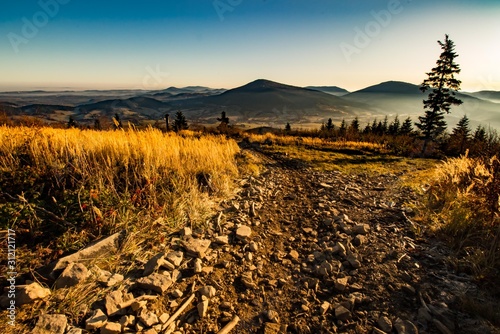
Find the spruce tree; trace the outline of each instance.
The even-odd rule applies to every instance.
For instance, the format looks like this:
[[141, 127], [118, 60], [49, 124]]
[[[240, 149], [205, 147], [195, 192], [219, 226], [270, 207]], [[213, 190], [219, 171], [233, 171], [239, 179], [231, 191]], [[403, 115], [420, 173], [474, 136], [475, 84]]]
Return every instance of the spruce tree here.
[[285, 131], [286, 133], [290, 133], [291, 131], [291, 127], [290, 123], [287, 123], [285, 127]]
[[181, 111], [178, 111], [174, 120], [174, 131], [177, 132], [188, 129], [188, 125], [185, 117]]
[[444, 119], [444, 113], [450, 113], [451, 105], [459, 105], [463, 102], [455, 96], [455, 91], [459, 90], [461, 82], [455, 78], [455, 74], [460, 73], [460, 66], [453, 61], [458, 55], [455, 51], [455, 43], [445, 34], [445, 41], [437, 41], [443, 50], [437, 62], [437, 66], [427, 73], [428, 78], [421, 84], [420, 90], [425, 93], [429, 90], [433, 90], [429, 94], [426, 100], [423, 101], [425, 112], [424, 116], [419, 116], [419, 122], [415, 124], [422, 132], [424, 140], [424, 144], [422, 150], [422, 155], [424, 155], [429, 141], [433, 140], [443, 133], [446, 129], [446, 123]]
[[410, 135], [413, 131], [413, 123], [410, 117], [407, 117], [401, 126], [399, 133], [399, 134], [404, 135]]
[[485, 142], [486, 140], [486, 130], [483, 125], [479, 125], [476, 129], [473, 136], [473, 140], [476, 142]]
[[326, 129], [329, 131], [333, 131], [335, 127], [331, 118], [329, 118], [327, 123], [326, 125]]
[[388, 132], [390, 133], [388, 134], [395, 136], [399, 134], [400, 130], [400, 122], [398, 116], [396, 115], [393, 121], [389, 126]]
[[459, 155], [463, 154], [465, 149], [466, 144], [470, 137], [471, 131], [469, 125], [469, 121], [468, 116], [464, 115], [457, 124], [457, 126], [453, 130], [450, 139], [452, 146], [458, 148], [458, 153]]
[[351, 122], [349, 129], [350, 131], [354, 133], [358, 133], [359, 132], [359, 128], [360, 126], [358, 117], [354, 117], [356, 118]]
[[342, 119], [341, 124], [339, 130], [339, 134], [340, 136], [344, 136], [346, 134], [347, 126], [347, 125], [344, 119]]

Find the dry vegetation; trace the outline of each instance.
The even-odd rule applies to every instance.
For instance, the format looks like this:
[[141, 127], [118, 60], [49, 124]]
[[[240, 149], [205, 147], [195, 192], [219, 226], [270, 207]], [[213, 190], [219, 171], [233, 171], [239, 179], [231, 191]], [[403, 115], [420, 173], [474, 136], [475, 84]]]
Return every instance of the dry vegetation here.
[[[79, 249], [94, 239], [124, 229], [128, 232], [120, 257], [107, 259], [99, 264], [101, 268], [124, 274], [133, 269], [127, 265], [149, 259], [156, 244], [166, 242], [172, 229], [186, 223], [201, 225], [207, 220], [215, 203], [233, 193], [232, 181], [238, 174], [238, 168], [246, 174], [258, 174], [260, 161], [255, 156], [240, 151], [236, 142], [223, 136], [203, 135], [190, 131], [166, 134], [154, 129], [105, 131], [1, 126], [0, 134], [0, 229], [16, 229], [18, 274], [27, 273], [61, 256]], [[438, 165], [436, 160], [403, 158], [391, 154], [384, 144], [305, 137], [242, 134], [243, 140], [272, 154], [285, 156], [289, 161], [296, 161], [317, 169], [369, 175], [389, 173], [401, 176], [403, 186], [418, 188], [426, 182], [430, 184], [416, 220], [430, 225], [453, 245], [457, 251], [456, 264], [458, 269], [470, 271], [478, 277], [492, 277], [500, 268], [500, 161], [496, 156], [490, 159], [462, 157], [448, 160]], [[71, 290], [67, 296], [54, 295], [47, 301], [34, 303], [30, 308], [22, 308], [19, 319], [32, 319], [37, 314], [47, 310], [64, 309], [76, 319], [81, 319], [80, 307], [102, 298], [108, 291], [103, 290], [96, 294], [96, 282], [91, 282]], [[464, 302], [464, 309], [475, 306], [468, 302]], [[431, 172], [436, 165], [432, 181]]]
[[154, 129], [142, 131], [129, 130], [111, 131], [19, 127], [15, 128], [3, 126], [0, 130], [0, 222], [2, 230], [9, 228], [17, 230], [17, 240], [19, 273], [24, 273], [60, 256], [80, 248], [90, 241], [125, 228], [132, 232], [137, 231], [147, 233], [150, 229], [140, 230], [160, 217], [163, 229], [168, 229], [185, 222], [200, 224], [206, 219], [215, 200], [225, 197], [231, 193], [231, 180], [237, 175], [236, 156], [240, 150], [235, 142], [219, 136], [200, 136], [192, 132], [166, 134]]
[[377, 143], [360, 141], [332, 140], [322, 138], [314, 137], [281, 136], [270, 133], [261, 135], [255, 134], [244, 134], [244, 138], [249, 141], [255, 143], [270, 143], [282, 146], [287, 145], [293, 145], [307, 147], [317, 149], [344, 150], [354, 150], [376, 152], [387, 152], [385, 145]]
[[500, 268], [500, 218], [499, 214], [500, 196], [500, 160], [495, 156], [491, 158], [470, 158], [466, 155], [459, 158], [449, 159], [438, 166], [435, 171], [435, 176], [428, 191], [422, 218], [431, 223], [434, 230], [441, 232], [441, 234], [457, 251], [456, 265], [462, 270], [466, 270], [473, 273], [479, 278], [487, 276], [494, 277]]

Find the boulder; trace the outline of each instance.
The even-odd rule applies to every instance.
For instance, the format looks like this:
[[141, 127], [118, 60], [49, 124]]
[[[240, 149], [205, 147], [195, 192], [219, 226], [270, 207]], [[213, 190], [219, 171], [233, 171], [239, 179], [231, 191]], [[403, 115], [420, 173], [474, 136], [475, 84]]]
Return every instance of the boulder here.
[[81, 263], [75, 263], [73, 262], [68, 265], [56, 281], [55, 284], [56, 289], [70, 287], [74, 286], [83, 281], [87, 278], [90, 274], [89, 270]]
[[32, 332], [32, 334], [64, 334], [66, 329], [67, 323], [67, 319], [65, 315], [59, 314], [46, 314], [40, 316], [37, 322], [35, 327]]

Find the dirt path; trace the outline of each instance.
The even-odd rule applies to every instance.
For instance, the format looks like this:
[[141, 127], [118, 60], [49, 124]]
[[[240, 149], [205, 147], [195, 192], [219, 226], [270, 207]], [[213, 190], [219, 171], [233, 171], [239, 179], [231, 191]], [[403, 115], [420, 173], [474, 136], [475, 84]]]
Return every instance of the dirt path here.
[[[240, 180], [240, 190], [236, 198], [221, 204], [218, 216], [193, 232], [188, 228], [170, 234], [163, 244], [156, 244], [144, 262], [132, 262], [125, 276], [111, 283], [113, 275], [96, 271], [100, 284], [104, 283], [107, 290], [98, 290], [98, 284], [90, 282], [79, 289], [91, 289], [99, 298], [91, 305], [80, 305], [83, 312], [68, 318], [61, 312], [27, 320], [27, 327], [45, 328], [49, 324], [63, 332], [67, 322], [77, 329], [65, 333], [80, 333], [84, 327], [91, 333], [217, 333], [236, 316], [240, 319], [230, 333], [445, 333], [500, 333], [487, 322], [457, 311], [458, 300], [464, 295], [475, 295], [478, 290], [471, 277], [463, 274], [457, 275], [447, 266], [449, 253], [444, 246], [427, 235], [416, 234], [418, 227], [412, 221], [411, 211], [405, 206], [418, 198], [411, 190], [401, 186], [402, 173], [375, 176], [361, 175], [348, 175], [332, 171], [317, 171], [285, 155], [253, 150], [249, 152], [264, 162], [265, 170], [258, 176]], [[49, 298], [65, 300], [65, 290], [60, 288]], [[63, 322], [59, 326], [53, 323], [58, 319]]]
[[[266, 162], [266, 171], [258, 177], [242, 181], [242, 190], [232, 202], [227, 204], [219, 226], [221, 232], [229, 235], [230, 244], [217, 249], [213, 272], [203, 279], [204, 283], [214, 285], [220, 293], [211, 307], [212, 315], [220, 324], [229, 320], [232, 314], [236, 314], [242, 319], [234, 332], [298, 333], [495, 333], [495, 329], [480, 321], [472, 319], [452, 309], [457, 297], [476, 288], [470, 277], [454, 275], [446, 266], [444, 247], [435, 241], [430, 242], [415, 238], [413, 223], [406, 217], [404, 205], [415, 197], [409, 189], [401, 188], [398, 175], [364, 176], [347, 176], [337, 172], [317, 172], [282, 156], [252, 152]], [[194, 323], [193, 330], [203, 332], [218, 329], [212, 318]], [[250, 226], [251, 236], [243, 241], [234, 234], [240, 225]]]

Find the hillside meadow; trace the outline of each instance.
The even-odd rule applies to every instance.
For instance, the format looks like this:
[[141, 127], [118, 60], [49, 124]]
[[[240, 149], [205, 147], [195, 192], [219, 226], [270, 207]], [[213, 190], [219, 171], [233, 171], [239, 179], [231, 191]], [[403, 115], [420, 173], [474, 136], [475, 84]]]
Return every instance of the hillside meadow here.
[[[125, 228], [143, 234], [165, 230], [187, 223], [195, 225], [202, 223], [218, 201], [231, 195], [233, 191], [232, 181], [238, 174], [236, 159], [240, 151], [235, 141], [219, 136], [204, 136], [188, 131], [180, 133], [163, 133], [156, 129], [105, 131], [1, 126], [0, 131], [0, 222], [1, 230], [15, 229], [17, 234], [18, 260], [20, 274], [38, 267], [62, 255], [77, 250], [92, 240]], [[153, 221], [161, 225], [154, 227]]]

